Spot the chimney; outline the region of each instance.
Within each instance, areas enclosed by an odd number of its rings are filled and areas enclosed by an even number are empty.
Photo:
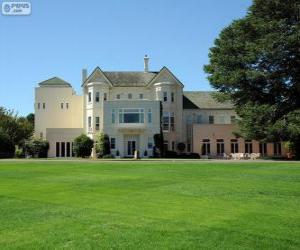
[[[148,72],[149,70],[149,57],[146,55],[145,54],[144,61],[144,72]]]
[[[87,69],[82,69],[82,83],[84,83],[86,81],[87,77]]]

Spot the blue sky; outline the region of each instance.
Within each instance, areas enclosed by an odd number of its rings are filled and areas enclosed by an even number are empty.
[[[252,0],[147,0],[109,0],[105,1],[93,0],[80,1],[68,0],[31,0],[32,12],[31,16],[6,16],[0,15],[0,105],[18,111],[21,116],[33,112],[34,94],[34,87],[41,81],[56,76],[60,77],[72,84],[77,93],[81,93],[81,68],[87,68],[89,73],[97,66],[104,70],[129,71],[138,71],[143,70],[143,56],[148,53],[150,60],[150,70],[155,71],[166,65],[185,85],[185,90],[211,90],[202,66],[208,62],[208,52],[219,32],[234,20],[244,16]]]

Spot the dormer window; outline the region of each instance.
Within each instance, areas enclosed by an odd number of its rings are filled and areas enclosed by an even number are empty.
[[[45,105],[46,106],[44,102],[43,104],[43,109],[45,109]]]
[[[104,93],[104,98],[103,98],[105,102],[107,99],[107,93]]]
[[[69,109],[69,103],[66,103],[66,109]]]
[[[63,109],[64,105],[65,104],[61,103],[61,109]]]
[[[128,99],[132,99],[132,94],[130,92],[128,95]]]

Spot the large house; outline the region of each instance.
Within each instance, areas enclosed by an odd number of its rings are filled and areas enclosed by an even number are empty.
[[[35,89],[35,135],[49,141],[50,147],[48,153],[49,157],[71,157],[74,138],[84,133],[93,139],[101,131],[110,137],[111,150],[114,155],[118,152],[121,157],[132,157],[135,150],[139,150],[141,156],[151,156],[154,144],[154,135],[163,131],[165,149],[172,151],[177,151],[177,144],[182,142],[186,145],[185,149],[186,153],[195,152],[203,156],[214,156],[238,152],[259,152],[263,155],[280,155],[284,153],[280,143],[272,143],[268,144],[236,138],[233,134],[235,127],[236,114],[231,103],[219,103],[213,99],[212,92],[194,91],[183,91],[184,85],[166,66],[158,71],[149,71],[148,65],[149,59],[146,55],[144,61],[144,71],[123,72],[119,71],[104,71],[97,67],[89,76],[84,68],[82,72],[82,95],[77,95],[71,85],[71,84],[57,77],[52,78],[42,82]]]

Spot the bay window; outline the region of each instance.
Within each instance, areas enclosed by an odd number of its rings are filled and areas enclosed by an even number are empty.
[[[144,123],[144,109],[119,109],[119,123]]]

